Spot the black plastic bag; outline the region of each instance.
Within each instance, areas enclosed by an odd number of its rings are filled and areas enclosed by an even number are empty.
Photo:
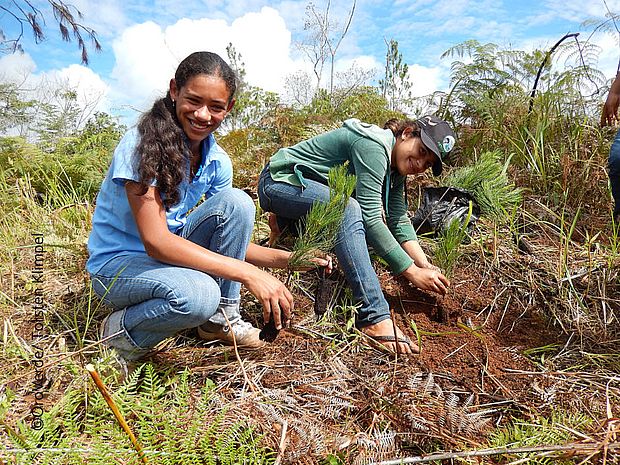
[[[454,219],[458,219],[462,226],[467,219],[469,212],[469,205],[472,201],[472,212],[467,227],[469,233],[480,215],[480,208],[474,199],[471,193],[463,189],[451,187],[428,187],[424,189],[422,201],[420,207],[411,217],[411,222],[418,234],[432,232],[436,235],[444,231]]]

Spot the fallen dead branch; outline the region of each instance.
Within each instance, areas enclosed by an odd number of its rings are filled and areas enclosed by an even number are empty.
[[[555,455],[562,455],[566,454],[575,455],[585,455],[593,451],[599,452],[606,448],[607,451],[620,450],[620,442],[615,442],[610,444],[598,443],[593,444],[581,443],[574,443],[562,445],[548,445],[513,448],[498,448],[481,450],[436,454],[420,457],[411,457],[394,460],[375,462],[370,465],[395,465],[417,463],[425,463],[440,460],[447,460],[459,458],[465,458],[526,453],[546,453],[551,452]]]

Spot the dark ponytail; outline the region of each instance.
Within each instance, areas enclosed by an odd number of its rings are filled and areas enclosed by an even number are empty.
[[[176,110],[168,91],[165,97],[157,100],[149,111],[140,118],[137,128],[140,135],[140,141],[137,147],[139,158],[138,170],[141,195],[145,194],[154,180],[163,198],[164,207],[168,209],[180,201],[179,185],[187,175],[187,166],[191,155],[185,141],[186,137],[176,115]],[[195,52],[184,59],[179,65],[175,74],[175,81],[178,89],[183,88],[192,77],[199,75],[216,76],[224,81],[229,92],[229,103],[233,99],[237,84],[235,73],[222,58],[212,52]]]
[[[384,124],[383,129],[390,129],[396,138],[400,137],[406,128],[410,127],[412,128],[411,137],[420,137],[420,130],[416,122],[412,120],[399,120],[394,118],[389,120]]]

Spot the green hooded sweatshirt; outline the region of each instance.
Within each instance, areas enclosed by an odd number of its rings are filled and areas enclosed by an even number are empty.
[[[418,239],[407,215],[407,206],[404,190],[406,177],[391,170],[391,155],[395,140],[391,131],[374,125],[363,123],[356,119],[350,119],[345,121],[342,127],[301,142],[291,147],[281,149],[270,158],[270,173],[274,180],[305,188],[307,178],[326,184],[329,168],[347,162],[351,173],[356,175],[356,187],[354,195],[361,208],[368,243],[389,265],[392,271],[397,274],[401,273],[414,262],[399,244],[404,242]],[[384,211],[386,222],[382,221]]]

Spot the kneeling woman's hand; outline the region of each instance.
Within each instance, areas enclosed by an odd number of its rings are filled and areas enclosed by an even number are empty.
[[[292,271],[308,271],[315,268],[324,268],[326,273],[330,274],[333,270],[333,260],[330,255],[315,249],[305,253],[303,261],[308,264],[297,266],[290,264],[290,260],[293,255],[289,255],[289,263],[286,267]]]
[[[443,295],[447,292],[447,288],[451,285],[449,281],[441,272],[437,267],[427,268],[421,268],[414,265],[409,266],[401,275],[405,277],[413,284],[420,289],[436,292]]]
[[[284,326],[288,326],[290,323],[291,315],[294,309],[294,303],[292,294],[281,281],[272,275],[258,268],[255,267],[246,280],[242,281],[244,285],[259,301],[263,307],[263,314],[265,323],[273,319],[276,329],[280,330]]]

